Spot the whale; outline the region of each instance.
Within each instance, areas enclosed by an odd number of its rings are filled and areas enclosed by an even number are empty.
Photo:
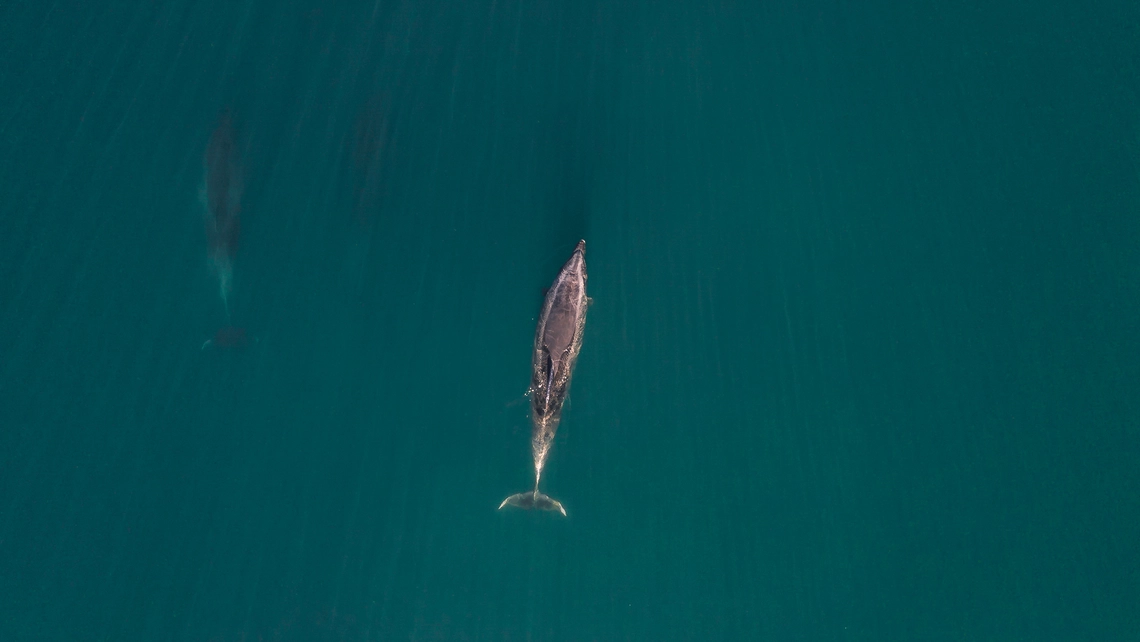
[[[533,490],[508,496],[499,506],[500,510],[507,506],[529,509],[557,511],[566,517],[566,510],[560,502],[539,491],[539,485],[561,417],[564,402],[569,392],[573,372],[581,347],[589,299],[586,292],[585,240],[581,240],[547,292],[536,328],[532,358],[532,377],[530,389],[532,433],[531,442],[535,477]]]
[[[227,109],[223,111],[208,143],[204,156],[204,182],[201,195],[205,205],[208,257],[211,270],[219,280],[219,292],[228,321],[230,317],[229,300],[233,283],[233,268],[239,240],[241,203],[243,185],[241,168],[231,112]]]

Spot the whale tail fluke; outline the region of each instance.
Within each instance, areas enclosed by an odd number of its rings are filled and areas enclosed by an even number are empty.
[[[535,490],[516,494],[508,497],[500,504],[499,509],[509,505],[525,509],[535,509],[553,511],[557,511],[566,517],[566,511],[560,502],[550,497]]]

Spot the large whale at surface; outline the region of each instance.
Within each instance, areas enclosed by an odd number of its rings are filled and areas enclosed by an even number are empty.
[[[560,502],[538,491],[541,475],[560,421],[562,407],[568,393],[574,366],[580,350],[589,299],[586,294],[586,267],[584,257],[585,240],[581,240],[577,245],[571,257],[563,267],[547,293],[537,325],[532,360],[532,380],[530,389],[532,429],[531,441],[535,475],[534,490],[511,495],[500,504],[499,509],[509,505],[529,509],[558,510],[564,517],[567,513]]]

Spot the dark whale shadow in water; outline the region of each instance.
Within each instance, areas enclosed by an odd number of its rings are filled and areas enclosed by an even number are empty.
[[[353,212],[360,231],[371,234],[376,218],[385,208],[391,185],[391,149],[394,111],[390,92],[380,91],[370,95],[358,111],[348,147],[351,154]]]

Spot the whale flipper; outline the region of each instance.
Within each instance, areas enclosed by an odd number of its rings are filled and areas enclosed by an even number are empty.
[[[548,496],[537,491],[532,491],[515,494],[507,498],[500,504],[499,509],[509,505],[525,509],[535,509],[553,511],[558,511],[564,516],[566,516],[566,511],[560,502]]]

